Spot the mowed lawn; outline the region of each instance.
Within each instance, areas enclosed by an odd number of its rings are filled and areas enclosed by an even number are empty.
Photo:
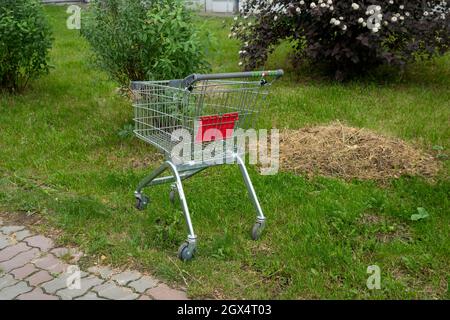
[[[370,299],[449,298],[448,279],[450,272],[450,186],[448,160],[443,159],[441,175],[432,183],[416,177],[402,177],[382,186],[370,181],[345,182],[339,179],[320,177],[311,179],[287,173],[261,177],[253,166],[250,173],[268,221],[264,235],[257,243],[249,238],[255,215],[237,166],[214,167],[186,182],[185,190],[199,242],[197,255],[191,262],[183,263],[176,258],[177,248],[187,235],[180,205],[170,205],[168,184],[146,190],[152,202],[144,212],[134,209],[133,191],[140,179],[162,161],[155,149],[134,138],[122,138],[117,134],[132,118],[131,102],[117,93],[115,84],[103,73],[90,64],[90,48],[77,31],[65,29],[65,7],[47,6],[46,10],[53,26],[55,41],[51,54],[53,69],[50,74],[34,82],[23,95],[0,94],[0,211],[26,216],[31,221],[40,216],[45,222],[33,226],[43,232],[60,229],[59,243],[77,245],[90,256],[81,261],[85,265],[97,261],[119,267],[133,266],[175,284],[186,286],[191,298],[303,299],[308,298],[357,298]],[[340,84],[308,76],[306,72],[294,72],[286,60],[288,44],[283,44],[271,57],[266,68],[286,68],[286,77],[274,86],[266,109],[261,113],[259,128],[297,128],[339,120],[351,126],[366,127],[386,135],[402,138],[431,153],[440,145],[448,155],[450,146],[450,55],[414,65],[401,75],[381,73],[359,81]],[[200,17],[198,21],[212,31],[215,45],[208,52],[214,71],[238,71],[237,41],[228,39],[230,19]],[[381,272],[381,290],[369,290],[366,286],[369,265],[379,265]],[[419,206],[425,208],[430,217],[419,221],[410,221]]]

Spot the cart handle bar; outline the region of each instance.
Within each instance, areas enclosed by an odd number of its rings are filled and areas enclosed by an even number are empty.
[[[284,71],[281,69],[277,69],[279,70],[259,71],[238,72],[232,73],[227,73],[205,74],[194,74],[190,75],[183,80],[183,85],[184,83],[185,88],[189,87],[193,84],[198,81],[207,80],[216,80],[238,78],[261,77],[263,78],[267,76],[272,76],[278,78],[284,75]]]

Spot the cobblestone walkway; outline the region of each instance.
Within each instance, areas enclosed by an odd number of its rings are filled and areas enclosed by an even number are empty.
[[[52,240],[41,235],[32,234],[25,226],[5,225],[0,217],[0,300],[9,300],[13,299],[26,300],[109,300],[142,300],[187,299],[186,292],[172,288],[152,277],[132,270],[115,270],[102,266],[93,266],[87,270],[78,272],[76,264],[83,254],[79,251],[67,248],[55,247]]]

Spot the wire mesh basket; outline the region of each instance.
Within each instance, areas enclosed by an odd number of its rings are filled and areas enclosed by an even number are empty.
[[[205,79],[198,75],[182,80],[160,81],[132,82],[132,87],[134,98],[134,109],[135,133],[137,137],[155,146],[166,154],[167,158],[173,158],[173,148],[183,142],[181,138],[172,133],[182,130],[192,138],[185,142],[190,152],[190,160],[198,159],[197,154],[202,148],[195,148],[195,144],[201,144],[203,148],[207,143],[217,141],[234,140],[238,128],[243,129],[254,128],[258,114],[268,93],[267,87],[271,84],[264,79],[264,73],[260,73],[262,78],[254,79],[256,73],[242,73],[238,74],[226,74],[235,76],[246,75],[246,79],[239,78],[228,80],[209,78]]]

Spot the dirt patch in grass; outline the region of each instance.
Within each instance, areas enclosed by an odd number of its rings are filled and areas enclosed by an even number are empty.
[[[384,221],[383,217],[379,215],[368,213],[366,213],[360,218],[358,222],[361,224],[366,225],[380,224],[381,223]]]
[[[27,227],[31,231],[38,234],[42,234],[46,236],[55,240],[62,234],[62,231],[52,227],[50,227],[48,219],[44,215],[37,213],[23,212],[19,211],[15,212],[4,211],[0,211],[0,219],[2,219],[5,224],[23,226]]]
[[[401,224],[397,224],[395,225],[394,225],[392,230],[388,231],[381,231],[377,232],[376,237],[379,242],[384,243],[388,243],[395,240],[399,240],[405,242],[409,242],[412,240],[412,236],[410,230],[407,225]]]
[[[159,153],[154,153],[148,156],[141,158],[137,157],[133,157],[128,160],[128,167],[141,169],[142,168],[149,168],[157,164],[157,165],[161,164],[164,160],[163,156]]]
[[[410,176],[420,176],[431,179],[437,175],[440,167],[439,161],[432,156],[399,139],[383,136],[366,129],[362,129],[345,126],[338,122],[325,126],[308,127],[297,130],[286,130],[280,133],[280,170],[293,172],[297,174],[305,174],[310,176],[316,174],[343,178],[348,180],[356,178],[365,180],[369,179],[382,182],[405,175]]]
[[[148,169],[161,164],[164,160],[164,156],[155,149],[147,148],[143,148],[141,145],[130,143],[130,145],[125,147],[120,147],[118,152],[107,149],[97,150],[90,155],[90,161],[105,165],[110,168],[120,168],[143,169]]]
[[[18,213],[17,212],[13,213],[10,212],[0,211],[0,218],[6,223],[16,225],[31,226],[37,224],[42,223],[43,219],[42,216],[35,214],[28,214],[24,212]]]
[[[395,240],[399,240],[405,242],[410,242],[413,238],[412,233],[408,225],[383,216],[370,213],[365,213],[358,221],[359,224],[367,226],[372,229],[372,231],[377,240],[382,243],[387,243],[391,242]]]

